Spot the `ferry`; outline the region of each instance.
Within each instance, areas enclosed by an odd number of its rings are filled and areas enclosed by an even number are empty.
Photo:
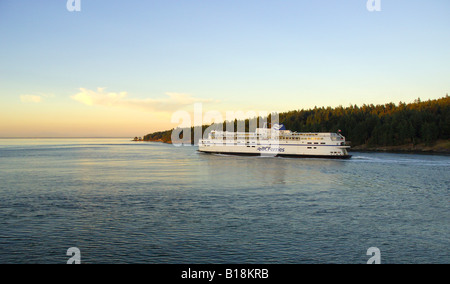
[[[208,138],[199,140],[199,152],[208,153],[232,155],[265,156],[291,157],[302,158],[322,158],[345,159],[351,158],[347,150],[351,147],[347,143],[345,137],[341,135],[340,131],[337,133],[299,133],[288,130],[282,124],[276,124],[269,128],[265,124],[263,128],[257,128],[254,133],[244,132],[212,131],[208,134]]]

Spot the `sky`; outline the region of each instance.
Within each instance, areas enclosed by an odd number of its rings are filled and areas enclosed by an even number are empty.
[[[355,104],[410,103],[419,97],[423,100],[442,98],[450,91],[450,0],[379,0],[381,11],[368,11],[367,0],[96,0],[79,0],[81,11],[68,11],[67,0],[0,0],[0,137],[132,137],[176,127],[178,123],[171,122],[172,115],[178,111],[192,112],[195,104],[202,103],[202,111],[240,111],[271,112]]]

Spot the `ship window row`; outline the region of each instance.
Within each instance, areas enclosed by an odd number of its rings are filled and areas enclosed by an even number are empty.
[[[219,142],[211,141],[210,143],[216,144],[214,143],[221,143],[219,144],[225,143],[230,144],[228,143],[246,144],[257,144],[261,142],[257,140],[245,141],[242,140],[238,141],[240,140],[224,139],[222,140],[226,142]],[[313,142],[307,142],[307,145],[313,145]],[[318,142],[314,142],[314,145],[318,145],[320,144]],[[326,145],[325,141],[320,143],[322,145]],[[220,138],[219,140],[221,140]]]
[[[324,140],[324,138],[312,138],[296,137],[281,137],[283,140],[283,138],[289,140]]]
[[[248,140],[252,139],[256,140],[258,138],[259,140],[259,137],[254,137],[230,136],[211,136],[211,139],[226,140],[234,140],[241,139]],[[293,140],[324,140],[324,138],[312,138],[294,137],[272,137],[276,139]],[[273,138],[269,136],[265,138]],[[324,144],[326,143],[322,143],[320,144]],[[314,143],[317,144],[319,143]]]

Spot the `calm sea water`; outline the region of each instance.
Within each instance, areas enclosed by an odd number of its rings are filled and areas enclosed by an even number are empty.
[[[199,154],[194,147],[177,147],[159,143],[137,143],[122,139],[42,139],[30,140],[0,139],[0,263],[65,263],[69,257],[65,255],[68,248],[77,246],[81,251],[81,262],[86,263],[256,263],[366,263],[369,258],[366,254],[368,247],[380,248],[382,263],[450,263],[450,214],[449,210],[450,156],[371,153],[355,153],[351,160],[334,160],[243,157]]]

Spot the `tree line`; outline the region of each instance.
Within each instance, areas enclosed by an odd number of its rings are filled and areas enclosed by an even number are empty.
[[[299,132],[340,132],[351,142],[353,146],[366,145],[370,147],[383,146],[393,146],[424,143],[430,145],[441,139],[446,140],[450,139],[450,98],[448,94],[444,97],[439,99],[424,101],[417,99],[412,103],[407,104],[402,102],[397,104],[389,103],[382,105],[365,104],[361,106],[351,105],[347,107],[339,106],[334,108],[330,107],[317,107],[306,110],[297,110],[279,113],[279,122],[285,125],[288,130]],[[172,130],[157,132],[144,136],[144,141],[154,141],[171,142]],[[245,122],[245,127],[248,132],[250,122],[249,118]],[[191,133],[192,143],[194,138],[194,127],[191,127]],[[232,122],[236,130],[238,121]],[[209,127],[202,126],[202,133]],[[225,124],[231,122],[224,122],[222,129],[226,129]],[[250,120],[257,120],[256,117]]]

